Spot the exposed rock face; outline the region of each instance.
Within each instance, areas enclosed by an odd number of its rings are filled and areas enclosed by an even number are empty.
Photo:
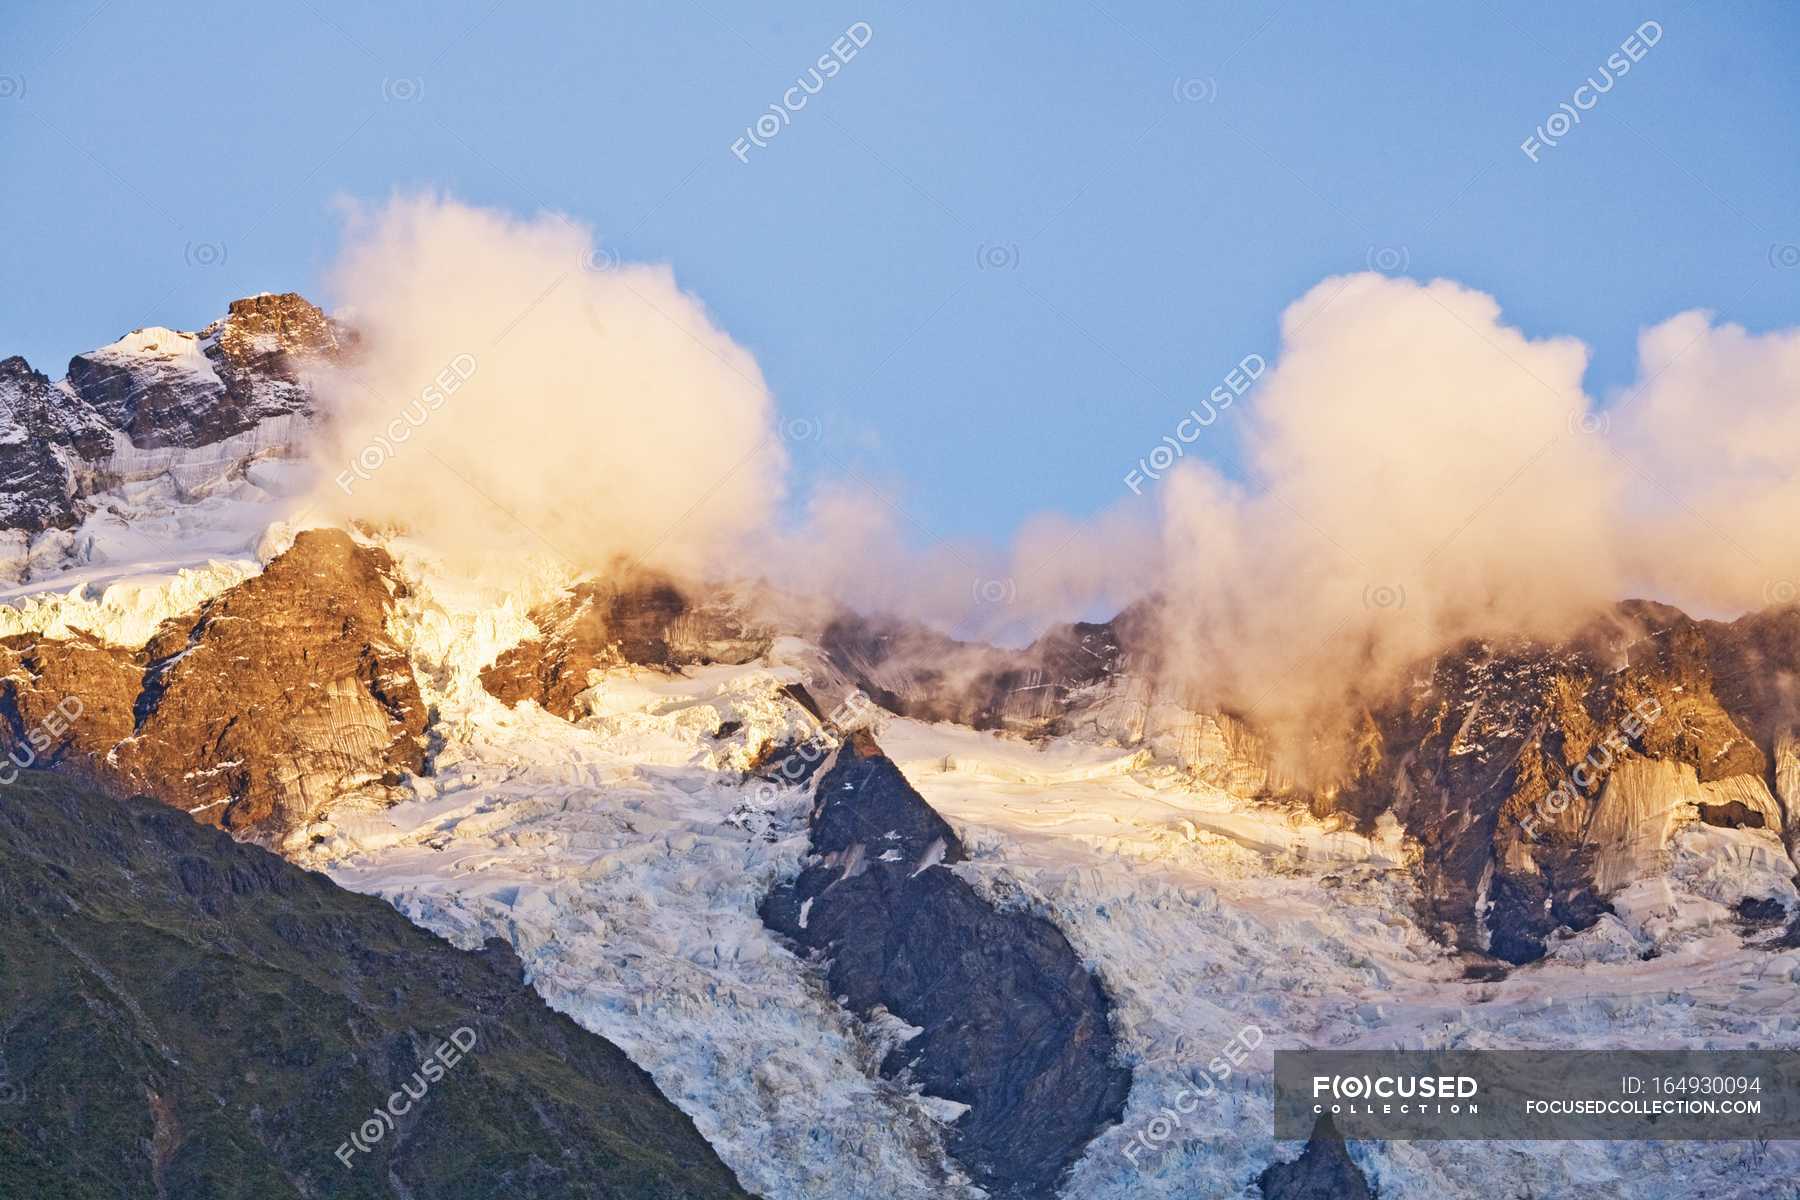
[[[102,420],[15,355],[0,362],[0,529],[37,533],[50,528],[68,528],[76,523],[75,504],[77,468],[84,462],[98,461],[111,452],[114,436]]]
[[[149,642],[137,734],[113,756],[129,786],[180,797],[180,802],[203,815],[218,808],[218,823],[232,830],[298,828],[327,801],[365,786],[397,783],[400,773],[423,771],[426,712],[409,662],[384,629],[394,581],[386,552],[356,545],[339,530],[303,533],[267,570],[206,604],[189,627],[173,622]]]
[[[1458,946],[1519,964],[1540,957],[1553,930],[1587,928],[1606,910],[1606,896],[1661,869],[1672,834],[1701,818],[1701,804],[1754,810],[1771,830],[1786,823],[1770,789],[1770,754],[1716,691],[1713,660],[1743,642],[1740,627],[1695,622],[1664,606],[1628,605],[1563,646],[1471,644],[1443,657],[1401,691],[1406,698],[1370,712],[1364,752],[1344,786],[1314,798],[1315,810],[1346,812],[1364,824],[1390,808],[1425,850],[1417,868],[1427,916]]]
[[[56,766],[73,769],[96,779],[107,779],[102,755],[134,734],[137,719],[135,705],[142,688],[143,666],[138,657],[80,631],[65,639],[20,635],[0,640],[0,743],[18,767]]]
[[[711,592],[696,600],[667,577],[636,573],[625,583],[598,581],[579,583],[565,598],[535,610],[529,616],[541,633],[502,654],[481,676],[486,690],[508,704],[534,699],[548,712],[570,719],[579,716],[577,697],[593,684],[592,673],[630,664],[669,670],[705,663],[747,663],[767,652],[773,635],[745,616],[730,594]]]
[[[358,545],[338,530],[304,532],[265,572],[207,602],[194,616],[171,619],[140,652],[109,646],[84,636],[63,640],[26,635],[0,640],[0,742],[21,758],[29,754],[30,734],[48,727],[51,713],[74,697],[79,712],[37,757],[44,763],[78,770],[122,792],[143,791],[191,812],[198,820],[273,841],[302,828],[328,803],[353,792],[381,795],[405,773],[424,771],[426,713],[409,662],[384,631],[395,582],[386,552]]]
[[[1271,1164],[1258,1178],[1258,1187],[1265,1200],[1375,1200],[1375,1195],[1362,1171],[1350,1157],[1345,1143],[1328,1115],[1321,1115],[1301,1156],[1291,1162]]]
[[[228,316],[196,334],[153,327],[136,331],[110,345],[72,358],[68,371],[68,386],[92,411],[141,449],[204,446],[247,431],[266,419],[308,412],[311,398],[299,375],[306,361],[336,355],[345,339],[321,311],[296,294],[258,296],[232,302]]]
[[[1093,1136],[1120,1117],[1130,1084],[1130,1071],[1116,1065],[1107,999],[1059,930],[1045,919],[1019,911],[999,912],[947,866],[964,859],[963,847],[952,828],[929,807],[867,734],[856,734],[840,749],[835,764],[819,779],[811,822],[812,859],[799,878],[773,892],[762,908],[766,924],[829,961],[829,987],[861,1016],[884,1009],[920,1031],[891,1050],[880,1067],[886,1076],[907,1075],[927,1094],[969,1106],[949,1135],[949,1150],[978,1183],[998,1197],[1047,1197]]]
[[[359,895],[145,800],[116,801],[43,772],[25,772],[0,801],[0,995],[9,1104],[0,1105],[0,1193],[10,1197],[211,1197],[217,1200],[298,1200],[302,1197],[468,1200],[514,1195],[561,1200],[738,1200],[746,1195],[694,1126],[616,1046],[550,1009],[521,979],[517,960],[503,943],[469,954],[417,927],[383,901]],[[349,1143],[379,1107],[399,1114],[365,1153]],[[449,1042],[456,1050],[421,1070]]]
[[[230,302],[227,316],[202,330],[203,347],[240,414],[239,419],[251,423],[271,416],[310,411],[311,399],[302,375],[314,361],[337,359],[354,348],[354,336],[297,293],[263,294]]]

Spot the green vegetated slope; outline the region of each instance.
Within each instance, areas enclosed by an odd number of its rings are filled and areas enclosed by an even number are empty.
[[[591,1197],[681,1200],[746,1195],[689,1121],[617,1047],[549,1009],[526,984],[511,948],[495,939],[481,952],[465,952],[413,925],[382,901],[353,893],[148,800],[115,801],[62,777],[27,771],[0,792],[0,1198],[27,1200],[385,1197],[408,1200]],[[404,1085],[429,1084],[419,1100],[402,1094],[392,1108],[408,1110],[367,1151],[338,1151]],[[470,1050],[429,1080],[420,1065],[462,1029]]]

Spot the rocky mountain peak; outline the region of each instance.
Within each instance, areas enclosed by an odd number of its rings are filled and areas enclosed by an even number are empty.
[[[149,325],[70,360],[67,378],[54,383],[18,355],[0,361],[0,576],[15,582],[77,564],[88,542],[77,528],[99,508],[129,509],[144,501],[185,503],[238,487],[254,462],[291,455],[314,406],[307,375],[320,364],[340,358],[354,341],[350,333],[305,298],[292,292],[233,300],[227,314],[196,333]]]
[[[291,411],[310,411],[310,397],[302,379],[309,363],[334,359],[350,347],[351,335],[298,293],[291,293],[265,294],[232,301],[226,317],[208,326],[200,335],[228,394],[252,404],[265,416]]]
[[[151,326],[135,330],[111,344],[70,359],[67,384],[77,397],[139,449],[202,446],[245,432],[270,418],[310,413],[310,393],[302,378],[307,363],[337,355],[347,338],[322,311],[294,293],[245,298],[231,303],[228,315],[195,334]]]
[[[252,351],[268,352],[276,350],[292,354],[319,354],[335,352],[347,344],[347,335],[322,310],[296,292],[266,293],[231,301],[225,318],[207,327],[202,334],[215,337],[226,354],[242,358]]]

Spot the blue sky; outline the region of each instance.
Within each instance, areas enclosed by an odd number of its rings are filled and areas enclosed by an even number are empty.
[[[1248,353],[1275,358],[1280,310],[1324,276],[1376,266],[1424,277],[1447,275],[1497,295],[1508,319],[1532,334],[1573,333],[1595,348],[1588,389],[1599,396],[1632,378],[1638,328],[1693,306],[1760,330],[1797,323],[1800,279],[1780,249],[1800,242],[1800,87],[1793,64],[1800,9],[1791,3],[1450,5],[985,3],[723,4],[332,3],[135,5],[8,4],[0,47],[1,348],[59,376],[68,356],[148,323],[197,328],[238,294],[293,289],[313,293],[338,241],[334,199],[425,186],[519,212],[555,207],[593,225],[624,258],[666,261],[762,365],[785,417],[818,424],[822,453],[793,450],[802,487],[845,463],[892,487],[921,531],[1005,538],[1027,515],[1048,509],[1084,516],[1132,498],[1120,482],[1135,460]],[[1519,147],[1647,19],[1663,38],[1535,164]],[[731,144],[858,20],[870,41],[770,142],[738,159]],[[1206,445],[1228,470],[1236,452],[1228,434]]]

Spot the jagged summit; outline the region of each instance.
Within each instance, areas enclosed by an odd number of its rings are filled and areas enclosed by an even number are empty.
[[[194,333],[150,325],[71,359],[65,379],[55,383],[17,356],[0,361],[0,578],[15,584],[120,554],[114,543],[129,525],[164,516],[182,531],[193,524],[184,508],[212,497],[260,499],[277,473],[263,465],[292,457],[314,410],[308,368],[343,357],[354,337],[301,295],[289,292],[233,300],[226,315]],[[99,513],[102,528],[84,528]]]
[[[321,310],[294,292],[241,299],[231,302],[227,315],[193,334],[153,326],[133,331],[113,343],[70,359],[67,376],[69,391],[140,449],[202,446],[248,431],[268,418],[309,413],[311,400],[300,374],[307,361],[336,356],[348,338]]]

